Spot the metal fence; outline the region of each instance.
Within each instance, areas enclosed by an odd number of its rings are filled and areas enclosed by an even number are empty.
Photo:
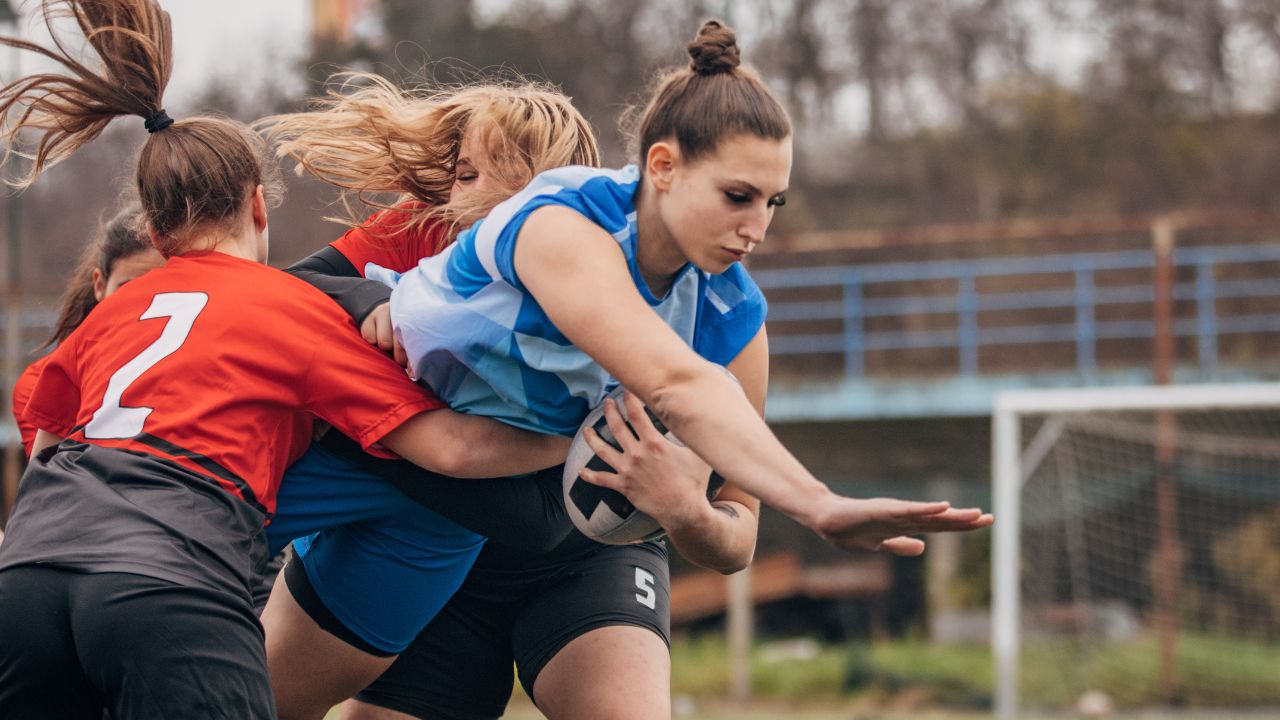
[[[852,380],[864,376],[869,352],[929,348],[954,350],[960,375],[980,374],[980,348],[1059,343],[1074,343],[1076,371],[1087,381],[1098,373],[1099,341],[1149,339],[1155,331],[1151,316],[1121,319],[1099,319],[1099,310],[1111,306],[1153,303],[1155,292],[1151,279],[1140,271],[1154,269],[1155,258],[1148,249],[1035,256],[757,270],[752,275],[772,299],[769,312],[771,353],[777,356],[842,354],[844,374]],[[1195,338],[1201,375],[1213,378],[1218,372],[1219,338],[1227,334],[1280,333],[1280,311],[1257,312],[1258,302],[1233,306],[1220,300],[1280,297],[1280,264],[1271,272],[1263,263],[1280,263],[1280,244],[1251,244],[1178,248],[1172,259],[1180,280],[1172,288],[1175,302],[1193,302],[1194,312],[1175,321],[1174,335]],[[1071,312],[1072,321],[1026,321],[1004,324],[984,322],[982,315],[992,311],[1042,311],[1055,310]],[[951,316],[940,329],[869,328],[869,319]],[[982,289],[980,285],[996,278],[1054,279],[1052,289]],[[823,288],[839,290],[836,299],[786,299],[786,289]],[[837,328],[827,332],[792,331],[825,320]],[[1099,273],[1119,276],[1121,282],[1099,283]]]

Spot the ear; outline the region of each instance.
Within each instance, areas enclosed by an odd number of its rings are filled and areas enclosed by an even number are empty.
[[[264,186],[260,184],[256,186],[251,199],[251,208],[255,231],[262,233],[266,231],[268,222]]]
[[[148,237],[153,248],[164,257],[167,257],[162,248],[161,237],[149,220],[145,224],[145,232]]]
[[[678,146],[674,142],[666,141],[653,143],[646,154],[644,174],[659,192],[667,192],[671,187],[676,169],[680,162],[680,154]]]
[[[106,279],[100,269],[94,268],[92,271],[92,281],[93,293],[97,302],[101,302],[106,294]]]

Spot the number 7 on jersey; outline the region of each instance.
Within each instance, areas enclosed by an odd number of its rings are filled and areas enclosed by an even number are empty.
[[[94,413],[84,432],[86,439],[122,439],[135,437],[142,433],[145,421],[154,409],[150,407],[123,407],[120,403],[125,390],[156,364],[179,349],[185,342],[198,316],[208,302],[208,295],[201,292],[157,293],[148,309],[138,319],[169,318],[159,338],[113,374],[110,379],[101,405]]]

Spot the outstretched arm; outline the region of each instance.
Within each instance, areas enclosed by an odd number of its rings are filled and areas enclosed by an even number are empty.
[[[991,525],[992,518],[975,509],[957,510],[944,503],[914,503],[885,500],[856,500],[839,496],[812,475],[781,445],[733,382],[692,351],[647,305],[635,289],[620,248],[605,231],[569,208],[550,206],[533,211],[521,230],[515,247],[514,270],[557,327],[573,342],[649,405],[670,429],[731,482],[805,525],[832,543],[847,549],[881,549],[917,555],[923,544],[902,535],[951,530],[968,530]],[[619,338],[639,338],[643,341],[621,342]]]

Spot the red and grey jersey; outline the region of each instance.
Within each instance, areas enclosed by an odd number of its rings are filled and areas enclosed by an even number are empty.
[[[206,477],[269,514],[274,511],[276,493],[285,468],[300,457],[310,443],[314,419],[324,420],[368,449],[414,414],[444,406],[431,392],[411,382],[400,367],[361,338],[349,317],[318,291],[299,280],[267,266],[215,252],[198,252],[176,257],[104,300],[90,317],[51,354],[25,412],[42,429],[92,444],[154,455]]]

